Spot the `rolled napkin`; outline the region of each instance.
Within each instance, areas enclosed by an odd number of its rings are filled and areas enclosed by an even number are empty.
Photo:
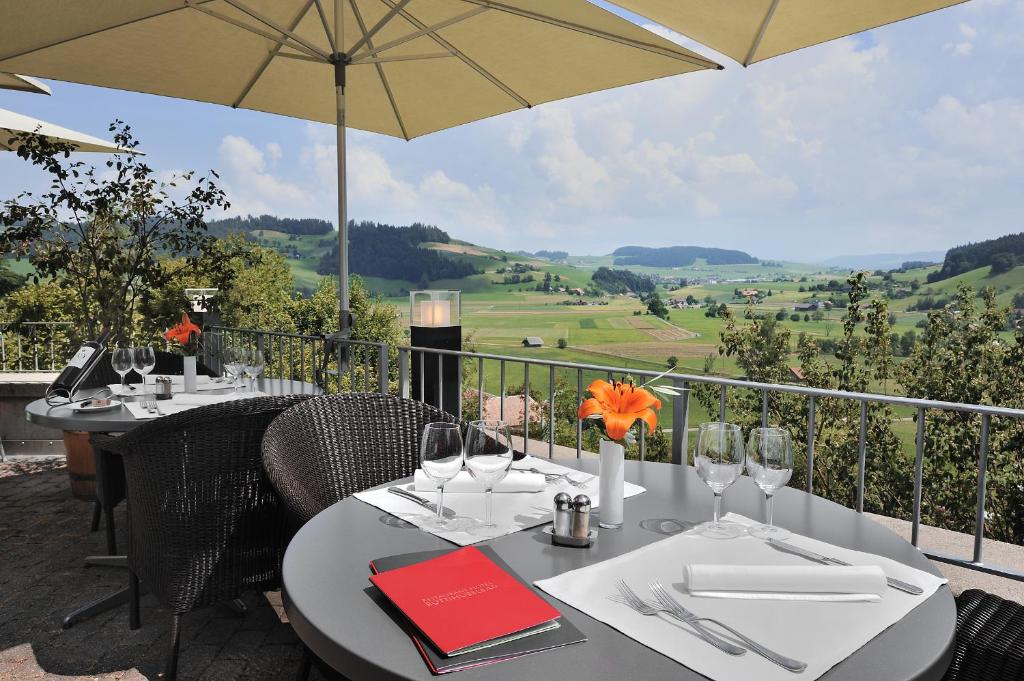
[[[746,599],[804,600],[813,601],[879,601],[887,588],[885,574],[879,566],[808,566],[741,565],[691,564],[683,567],[683,584],[692,596]]]
[[[532,493],[544,490],[546,485],[544,475],[527,472],[510,470],[505,478],[494,486],[493,491],[497,493],[506,493],[523,492]],[[474,479],[468,471],[463,470],[454,478],[446,483],[444,487],[445,492],[462,493],[481,493],[485,491],[484,484]],[[421,469],[417,469],[414,474],[414,487],[416,491],[437,491],[437,484],[427,476]]]

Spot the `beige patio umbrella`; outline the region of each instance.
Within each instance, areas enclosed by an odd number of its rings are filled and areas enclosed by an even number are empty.
[[[19,91],[29,93],[51,95],[52,93],[49,87],[43,83],[27,76],[8,73],[0,73],[0,89]]]
[[[961,3],[967,0],[609,0],[625,9],[672,29],[736,60],[745,66],[786,53]]]
[[[12,142],[12,138],[18,133],[34,133],[42,135],[56,141],[74,145],[76,151],[110,153],[127,152],[111,142],[8,110],[0,109],[0,151],[16,151],[19,145],[16,141]]]
[[[345,125],[406,139],[548,101],[637,82],[721,66],[583,0],[95,0],[86,2],[36,0],[8,5],[0,30],[0,69],[43,77],[222,104],[337,124],[340,264],[339,275],[343,331],[348,325],[348,257],[345,182]]]

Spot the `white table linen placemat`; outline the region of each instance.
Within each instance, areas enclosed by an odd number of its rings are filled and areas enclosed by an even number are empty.
[[[553,497],[559,492],[566,492],[573,496],[583,493],[590,497],[594,508],[599,506],[599,480],[596,476],[580,489],[562,481],[551,482],[541,491],[533,493],[502,493],[493,497],[493,521],[496,527],[485,533],[463,531],[439,530],[423,527],[423,523],[429,516],[427,509],[411,501],[389,492],[384,488],[361,492],[353,495],[358,499],[398,517],[428,532],[460,546],[465,546],[502,536],[550,522],[553,516]],[[485,511],[484,494],[445,493],[444,506],[453,510],[460,517],[483,520]],[[589,474],[538,458],[528,456],[512,465],[517,468],[535,467],[545,472],[568,473],[575,479],[585,479]],[[436,504],[437,492],[415,491],[413,484],[407,482],[402,487]],[[629,497],[645,492],[645,488],[626,481],[623,496]]]
[[[156,406],[157,413],[154,414],[143,408],[141,401],[127,402],[123,403],[137,420],[145,420],[182,412],[202,406],[227,402],[239,399],[246,399],[255,397],[266,396],[264,392],[255,391],[251,392],[208,395],[186,394],[174,394],[170,400],[155,400],[150,397]]]
[[[226,379],[214,378],[204,375],[198,375],[196,391],[210,391],[231,388],[232,384]],[[135,389],[128,389],[122,393],[120,384],[111,384],[107,386],[114,396],[141,396],[143,385],[136,383],[130,383]],[[171,376],[172,381],[172,393],[184,392],[184,377],[179,375]],[[152,394],[156,379],[158,375],[146,375],[145,380],[145,389],[148,394]]]
[[[749,536],[726,540],[710,539],[686,532],[599,563],[536,582],[536,586],[558,599],[714,681],[753,679],[760,681],[810,681],[824,674],[931,596],[946,580],[881,556],[850,550],[795,534],[786,540],[792,544],[857,565],[879,565],[888,576],[918,585],[925,591],[919,597],[889,588],[879,602],[825,602],[702,598],[688,595],[681,587],[683,565],[690,563],[716,563],[738,565],[813,565],[808,560],[771,548],[766,542]],[[681,604],[696,614],[721,620],[778,653],[806,662],[807,670],[797,676],[750,651],[740,657],[721,653],[696,636],[688,626],[663,616],[644,616],[607,597],[618,593],[615,583],[622,578],[641,598],[652,599],[648,583],[659,580]],[[750,525],[756,522],[730,512],[723,520]]]
[[[514,470],[509,472],[503,479],[494,485],[493,493],[532,493],[544,490],[546,486],[545,477],[540,474]],[[474,479],[468,470],[463,470],[454,478],[445,484],[445,494],[455,493],[459,494],[468,493],[482,494],[485,490],[484,483]],[[436,485],[421,469],[417,469],[414,474],[414,491],[418,493],[422,491],[436,491]],[[590,476],[581,474],[577,477],[584,479]]]

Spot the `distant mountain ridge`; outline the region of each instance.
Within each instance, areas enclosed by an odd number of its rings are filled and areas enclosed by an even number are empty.
[[[316,218],[282,218],[264,214],[259,216],[236,217],[223,219],[216,219],[207,221],[208,230],[210,234],[218,237],[233,233],[244,233],[259,230],[271,230],[289,234],[304,235],[325,235],[335,231],[332,222]]]
[[[925,252],[893,253],[846,255],[837,256],[820,261],[821,264],[831,267],[874,270],[879,269],[887,270],[900,268],[906,262],[919,262],[936,263],[941,262],[946,254],[942,251],[923,251]]]
[[[744,251],[694,246],[680,246],[656,248],[636,246],[626,246],[616,249],[613,253],[615,266],[685,267],[694,264],[697,259],[703,259],[710,265],[757,264],[759,260]]]

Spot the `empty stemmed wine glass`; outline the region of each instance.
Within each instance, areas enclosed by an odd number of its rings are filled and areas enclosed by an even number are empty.
[[[714,492],[714,522],[700,524],[696,529],[702,535],[710,538],[727,539],[739,536],[745,532],[745,528],[737,524],[720,522],[722,493],[742,474],[744,462],[744,444],[740,427],[734,424],[718,422],[700,424],[695,464],[698,475]]]
[[[438,497],[436,505],[436,515],[429,518],[424,522],[424,526],[436,529],[450,529],[450,522],[443,515],[444,485],[461,471],[464,461],[463,442],[459,424],[444,422],[432,422],[425,425],[421,444],[420,463],[424,474],[438,486]]]
[[[126,376],[132,369],[133,361],[131,348],[116,348],[111,355],[111,364],[114,371],[120,375],[121,379],[119,394],[123,396],[128,394],[128,390],[126,382]]]
[[[472,477],[483,484],[485,488],[485,519],[470,529],[471,532],[486,532],[496,527],[492,519],[493,489],[496,484],[506,477],[513,461],[513,450],[508,426],[503,420],[480,420],[471,422],[468,427],[465,445],[465,464]]]
[[[773,501],[775,491],[786,485],[792,475],[794,463],[792,442],[788,431],[780,428],[755,428],[750,431],[747,445],[746,460],[747,472],[755,482],[765,493],[767,504],[767,523],[749,528],[749,534],[762,539],[784,539],[790,536],[792,532],[773,525]]]
[[[252,348],[247,350],[244,365],[244,372],[250,383],[250,391],[256,391],[256,381],[262,372],[264,367],[264,359],[263,352],[257,348]]]
[[[146,376],[154,369],[156,362],[155,350],[150,346],[132,347],[132,363],[134,370],[140,374],[142,378],[142,394],[145,394]]]
[[[223,366],[231,380],[231,384],[235,393],[239,392],[239,379],[244,370],[244,352],[242,348],[232,346],[224,347],[222,358]]]

